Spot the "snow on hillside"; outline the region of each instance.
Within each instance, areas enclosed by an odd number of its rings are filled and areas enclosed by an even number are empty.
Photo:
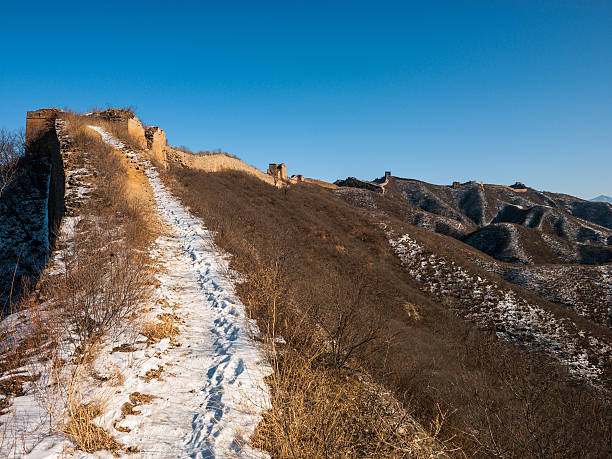
[[[527,345],[548,353],[566,365],[573,374],[584,378],[596,385],[600,384],[604,365],[612,359],[612,347],[586,332],[578,328],[574,322],[566,318],[559,318],[550,312],[517,296],[513,291],[503,288],[496,283],[471,273],[440,255],[428,253],[423,246],[407,234],[397,238],[389,233],[390,243],[407,270],[427,293],[439,296],[456,297],[460,315],[484,326],[492,323],[498,336],[515,342],[522,345]]]
[[[558,304],[594,322],[607,327],[612,327],[612,264],[606,264],[598,266],[557,264],[518,266],[504,265],[478,257],[472,257],[471,261],[483,268],[498,275],[506,280],[534,293],[544,299]]]

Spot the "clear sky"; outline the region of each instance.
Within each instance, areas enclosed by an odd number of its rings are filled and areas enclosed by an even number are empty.
[[[374,179],[390,169],[394,175],[443,184],[474,179],[506,184],[519,180],[538,189],[570,193],[588,199],[600,194],[612,195],[612,1],[501,1],[341,2],[183,1],[2,2],[0,81],[0,127],[13,128],[25,126],[25,111],[54,105],[83,111],[95,106],[133,104],[144,123],[162,126],[172,145],[187,145],[193,150],[221,148],[264,170],[269,162],[286,162],[289,172],[329,180],[351,176]]]

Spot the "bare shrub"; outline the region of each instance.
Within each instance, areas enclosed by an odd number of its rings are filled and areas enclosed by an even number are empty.
[[[16,131],[9,131],[4,129],[0,129],[0,198],[5,190],[17,177],[19,159],[25,154],[25,132],[23,129]]]
[[[11,397],[23,394],[23,384],[30,382],[49,417],[49,428],[70,438],[81,451],[90,452],[105,449],[117,454],[121,447],[108,432],[96,425],[96,419],[102,411],[103,399],[93,397],[84,381],[97,376],[89,366],[95,357],[98,336],[127,329],[143,301],[147,296],[151,278],[147,247],[155,236],[155,216],[147,196],[130,185],[130,171],[120,155],[102,141],[99,135],[89,128],[92,120],[72,112],[65,112],[60,115],[66,121],[72,158],[79,157],[79,166],[88,168],[94,178],[86,203],[78,209],[78,223],[74,228],[74,233],[63,238],[55,257],[58,269],[43,272],[35,291],[24,290],[19,303],[10,309],[20,311],[4,321],[0,332],[0,408],[10,407]],[[21,446],[16,438],[13,446],[8,445],[9,450],[18,451]],[[123,376],[117,372],[115,379],[119,382]]]
[[[376,341],[379,337],[380,324],[376,318],[371,316],[371,306],[366,304],[369,296],[368,291],[373,289],[372,281],[365,275],[357,276],[351,282],[333,272],[325,283],[312,287],[327,290],[327,295],[313,298],[314,305],[311,314],[316,324],[323,330],[326,350],[327,364],[338,369],[345,367],[351,358],[369,344]]]
[[[82,360],[73,364],[67,364],[57,357],[51,363],[50,368],[44,381],[39,382],[38,386],[42,400],[46,404],[45,408],[50,418],[50,427],[56,432],[64,435],[73,442],[77,449],[87,453],[103,450],[108,450],[115,454],[123,447],[107,431],[95,424],[95,420],[102,415],[108,400],[108,394],[99,393],[85,396],[85,390],[87,370]]]
[[[61,300],[65,319],[78,339],[80,346],[85,346],[97,337],[126,324],[130,316],[134,314],[147,295],[149,278],[147,257],[139,250],[150,241],[150,223],[146,217],[147,206],[143,206],[140,201],[135,202],[127,192],[127,172],[116,153],[93,132],[81,117],[70,118],[69,131],[79,147],[87,150],[89,160],[95,171],[102,186],[96,187],[92,195],[86,214],[82,218],[68,246],[62,255],[64,268],[62,275],[56,282],[53,296]],[[133,227],[138,227],[137,235]]]
[[[92,120],[76,115],[68,115],[68,130],[76,148],[86,151],[89,164],[94,169],[99,185],[95,187],[75,233],[63,254],[64,271],[54,286],[54,296],[61,299],[65,318],[78,338],[80,346],[102,334],[125,325],[147,295],[149,279],[148,258],[142,250],[151,240],[152,232],[150,204],[143,204],[142,199],[135,199],[128,191],[128,173],[120,158],[89,126]]]
[[[120,235],[110,229],[100,229],[99,222],[93,221],[90,230],[85,234],[78,235],[73,242],[73,249],[64,255],[65,271],[56,286],[56,297],[61,299],[63,312],[74,334],[79,340],[79,345],[83,346],[91,340],[126,323],[128,318],[135,312],[146,296],[148,285],[148,276],[141,256],[129,248],[124,241],[115,239]]]

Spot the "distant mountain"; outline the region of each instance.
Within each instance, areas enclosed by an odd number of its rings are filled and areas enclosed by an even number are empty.
[[[336,193],[349,202],[394,216],[406,222],[434,232],[451,236],[501,261],[522,264],[578,263],[583,264],[598,264],[612,262],[612,207],[602,202],[589,202],[569,195],[538,191],[519,183],[509,186],[478,183],[474,181],[463,183],[455,182],[452,186],[430,184],[422,181],[391,176],[386,183],[377,185],[377,192],[361,185],[366,182],[353,183],[356,179],[336,182],[341,188]]]
[[[604,195],[600,195],[600,196],[594,198],[589,201],[593,202],[606,202],[612,204],[612,197]]]

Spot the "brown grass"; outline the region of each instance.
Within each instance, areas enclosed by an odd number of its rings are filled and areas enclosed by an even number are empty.
[[[129,395],[130,402],[126,402],[122,407],[121,411],[122,419],[129,415],[137,415],[141,413],[140,411],[134,409],[135,407],[140,405],[149,403],[156,398],[158,398],[157,396],[146,394],[142,394],[138,392],[135,392]]]
[[[441,413],[448,413],[437,433],[438,442],[453,455],[525,457],[605,457],[612,442],[612,417],[608,398],[569,377],[567,371],[543,355],[525,352],[499,339],[489,330],[481,330],[455,315],[446,303],[423,295],[390,248],[385,233],[370,216],[336,198],[328,191],[306,183],[278,190],[241,173],[210,173],[174,168],[163,177],[188,207],[216,232],[215,242],[234,256],[230,266],[250,280],[237,286],[237,292],[269,340],[281,335],[288,343],[283,359],[305,358],[311,367],[295,362],[279,361],[274,378],[269,381],[274,394],[272,411],[266,418],[270,424],[261,429],[257,441],[279,457],[292,457],[289,445],[304,444],[297,430],[283,425],[282,415],[301,403],[299,418],[316,420],[331,405],[314,397],[315,402],[303,403],[293,397],[307,397],[298,392],[290,396],[294,368],[302,369],[302,388],[319,380],[334,381],[330,394],[342,394],[343,383],[349,393],[355,389],[342,375],[372,374],[376,383],[389,388],[421,425],[428,427]],[[335,455],[340,451],[350,451],[344,440],[345,428],[331,429],[331,436],[315,436],[314,443],[299,451]],[[423,231],[415,233],[429,245],[449,253],[447,238]],[[356,414],[363,399],[357,396],[344,408]],[[392,430],[384,430],[388,444],[398,445]],[[463,257],[446,254],[461,266],[467,266]],[[378,449],[360,450],[361,455],[377,454]],[[363,448],[359,439],[355,439],[355,449]],[[381,426],[394,424],[380,419]],[[325,449],[332,443],[337,450]]]
[[[163,367],[157,367],[159,368],[148,370],[145,374],[145,378],[146,382],[150,382],[152,379],[156,379],[160,381],[163,381],[161,375],[163,371]]]
[[[102,409],[97,405],[93,403],[87,403],[74,406],[70,406],[68,414],[69,418],[62,428],[62,432],[70,438],[78,449],[87,453],[91,453],[102,450],[110,451],[117,456],[123,445],[119,443],[105,430],[93,423],[94,419],[98,417],[102,414]]]
[[[85,372],[94,378],[99,377],[91,368],[99,338],[109,333],[120,332],[135,316],[142,301],[147,297],[151,276],[151,262],[146,254],[159,229],[152,205],[152,198],[144,173],[103,142],[98,134],[88,128],[88,124],[98,124],[96,119],[82,117],[72,111],[60,115],[66,122],[70,140],[71,159],[88,168],[93,175],[95,182],[86,204],[77,210],[80,220],[71,241],[62,240],[57,249],[67,267],[61,275],[43,274],[34,292],[25,291],[20,300],[11,310],[28,309],[27,323],[19,321],[7,328],[0,341],[0,373],[2,377],[3,407],[8,407],[12,396],[21,395],[23,382],[34,381],[47,408],[55,429],[73,440],[77,448],[87,452],[107,449],[115,453],[122,447],[109,434],[93,422],[100,414],[102,405],[83,396],[79,382]],[[80,340],[72,359],[61,358],[68,350],[59,347],[66,329],[73,331]],[[27,369],[36,367],[37,362],[48,364],[52,371],[48,378],[36,382],[38,376]],[[110,378],[110,384],[121,384],[123,376],[118,372]],[[121,137],[110,125],[106,124],[110,131]]]
[[[145,322],[143,325],[142,335],[146,337],[149,343],[156,343],[164,339],[169,339],[172,345],[177,345],[176,338],[180,333],[178,329],[175,325],[180,319],[174,314],[164,313],[157,316],[158,321],[152,322]]]
[[[377,386],[360,381],[353,372],[334,371],[315,365],[297,353],[289,351],[272,360],[275,372],[266,379],[270,391],[272,408],[265,412],[263,420],[258,426],[253,439],[254,446],[268,451],[273,457],[286,458],[319,457],[442,457],[444,447],[436,441],[435,436],[423,431],[390,396],[384,397]]]
[[[126,323],[147,296],[150,280],[150,263],[145,250],[152,241],[156,226],[151,201],[140,182],[138,187],[132,184],[135,174],[120,154],[101,141],[99,135],[87,127],[93,121],[73,114],[66,114],[67,128],[73,140],[72,148],[86,152],[87,162],[96,171],[98,184],[92,193],[86,208],[82,209],[80,222],[76,229],[70,249],[63,252],[66,268],[63,277],[53,279],[52,296],[61,298],[66,319],[83,344]]]

